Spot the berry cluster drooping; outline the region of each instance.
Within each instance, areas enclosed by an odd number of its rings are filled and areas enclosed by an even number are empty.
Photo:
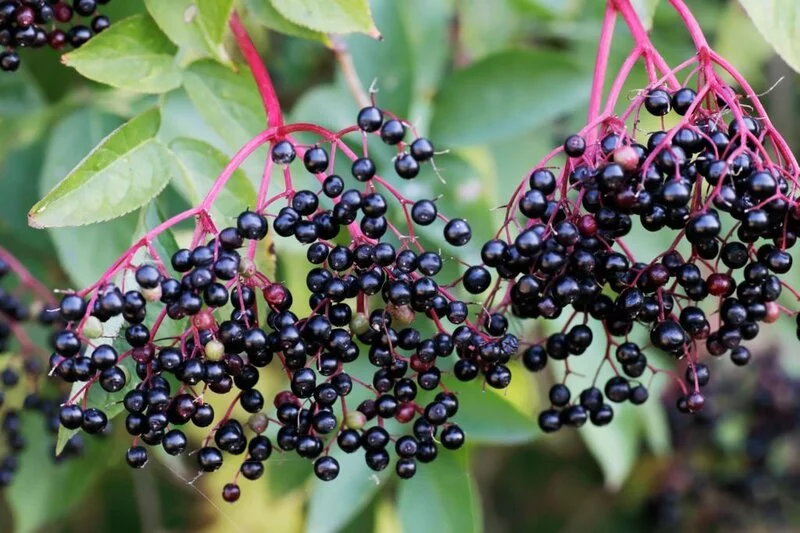
[[[76,49],[86,43],[92,36],[105,30],[111,25],[108,17],[97,13],[98,5],[108,4],[111,0],[75,0],[71,2],[56,0],[5,0],[0,3],[0,44],[4,49],[0,54],[0,69],[10,73],[18,69],[21,63],[18,48],[41,48],[49,45],[52,49],[59,50],[68,45]]]
[[[599,113],[599,98],[586,127],[545,158],[518,187],[507,207],[507,218],[496,239],[483,245],[483,265],[495,271],[498,279],[484,307],[524,319],[555,319],[568,312],[563,329],[525,347],[521,360],[530,371],[539,372],[552,361],[564,361],[564,379],[549,390],[550,407],[539,413],[539,425],[545,433],[590,422],[601,427],[613,419],[613,403],[641,404],[649,399],[648,387],[657,373],[676,374],[653,366],[650,353],[668,354],[684,368],[685,379],[674,378],[683,392],[677,402],[677,409],[688,414],[702,410],[705,401],[701,389],[709,382],[709,367],[700,361],[701,355],[728,355],[735,365],[746,365],[752,357],[744,342],[754,339],[765,324],[777,321],[781,314],[795,315],[777,302],[785,290],[799,296],[786,282],[793,261],[789,252],[800,230],[799,169],[795,158],[771,123],[746,82],[721,58],[708,48],[673,71],[656,55],[642,52],[649,40],[627,2],[618,3],[638,42],[614,84],[605,112]],[[572,395],[570,363],[599,342],[605,354],[597,366],[610,365],[614,376],[599,383],[600,367],[588,387]],[[614,106],[628,73],[639,56],[644,58],[652,82],[618,115]],[[653,258],[624,244],[626,236],[670,232],[670,244]],[[643,132],[640,125],[644,113],[661,122],[661,130]],[[732,75],[743,88],[738,92],[716,72],[721,69]],[[687,81],[682,86],[674,76],[696,63]],[[560,168],[555,158],[563,154]]]
[[[205,210],[214,200],[213,190],[201,207],[173,218],[173,223],[196,214],[198,222],[192,244],[162,259],[152,243],[171,221],[144,236],[98,283],[84,291],[64,295],[59,310],[67,326],[53,338],[52,373],[75,386],[73,395],[60,411],[61,423],[67,430],[102,431],[109,421],[103,405],[90,405],[95,389],[119,396],[125,411],[125,426],[134,441],[127,453],[128,464],[139,469],[149,460],[147,446],[160,446],[171,456],[191,452],[202,472],[219,470],[227,453],[240,463],[240,475],[249,480],[259,479],[274,448],[312,461],[316,476],[325,481],[337,478],[340,466],[331,449],[363,454],[367,466],[377,472],[388,467],[396,455],[395,470],[399,478],[412,478],[419,464],[433,461],[443,448],[450,451],[464,446],[465,434],[456,422],[459,400],[442,382],[442,372],[450,372],[456,352],[455,376],[464,381],[483,376],[492,387],[507,387],[511,374],[504,364],[516,353],[518,342],[498,315],[479,327],[470,322],[468,304],[454,296],[440,279],[444,261],[438,247],[427,250],[414,228],[437,227],[445,242],[457,248],[471,241],[471,228],[464,219],[446,219],[432,199],[409,200],[375,170],[380,162],[390,163],[399,179],[412,181],[435,156],[432,142],[420,136],[407,142],[409,125],[370,105],[359,112],[356,125],[334,134],[316,126],[289,125],[271,139],[266,176],[276,169],[285,177],[284,191],[269,197],[269,183],[263,183],[256,207],[240,212],[234,225],[218,230]],[[310,299],[299,303],[289,287],[270,278],[255,259],[257,251],[273,238],[291,239],[305,247],[306,262],[292,267],[304,271]],[[258,386],[265,368],[277,364],[286,377],[285,390],[266,391]],[[367,152],[367,140],[374,136],[397,152],[387,161],[374,160]],[[294,187],[300,165],[319,185],[305,190]],[[323,137],[317,144],[302,145],[288,135],[300,130]],[[191,444],[185,425],[210,428],[201,443]],[[363,154],[354,154],[342,138],[351,133],[364,139]],[[231,394],[232,400],[225,412],[215,410],[209,397]],[[225,500],[237,500],[241,491],[235,479],[222,490]],[[349,177],[334,173],[336,155],[348,157]],[[473,293],[474,276],[468,272],[462,283]]]
[[[51,328],[59,322],[58,312],[49,308],[50,294],[7,252],[0,247],[0,488],[8,486],[12,481],[20,463],[19,456],[26,448],[29,440],[23,425],[34,424],[43,425],[55,444],[55,436],[59,429],[59,405],[64,399],[62,395],[46,383],[46,371],[43,355],[29,335],[29,330],[35,325],[45,328]],[[77,455],[82,451],[82,439],[77,436],[70,440],[61,459]]]
[[[609,0],[601,43],[607,44],[617,11],[625,17],[637,44],[611,88],[605,111],[599,112],[606,61],[598,61],[587,126],[567,140],[526,175],[506,206],[505,220],[493,239],[476,246],[475,261],[465,267],[438,248],[475,245],[468,222],[440,214],[438,198],[407,199],[400,185],[434,169],[434,146],[409,124],[372,104],[360,110],[354,125],[336,132],[308,123],[284,124],[271,81],[236,15],[230,26],[257,82],[269,117],[269,126],[234,155],[200,204],[148,230],[92,287],[63,296],[59,311],[67,326],[53,338],[52,373],[75,385],[59,416],[65,431],[103,432],[120,404],[133,442],[126,459],[135,469],[146,465],[149,446],[161,446],[167,454],[192,454],[201,472],[218,471],[227,455],[238,457],[239,473],[223,490],[224,500],[240,498],[239,477],[259,479],[272,453],[295,453],[311,461],[317,478],[328,481],[338,477],[340,453],[361,453],[367,466],[377,472],[393,466],[399,478],[409,478],[444,449],[459,449],[467,438],[458,423],[459,398],[451,379],[505,389],[512,381],[510,361],[517,356],[530,372],[563,365],[564,377],[549,390],[549,403],[537,421],[545,433],[590,422],[601,427],[613,420],[615,403],[646,403],[654,376],[669,374],[682,390],[677,408],[690,414],[702,409],[710,370],[700,356],[729,354],[735,365],[746,365],[751,354],[743,344],[788,310],[776,301],[785,291],[800,296],[784,282],[800,223],[797,190],[799,166],[746,82],[706,45],[687,21],[701,53],[672,71],[658,55],[627,0]],[[256,200],[228,220],[211,209],[227,181],[250,155],[263,145],[270,146]],[[304,248],[305,258],[291,263],[292,274],[302,273],[310,298],[301,298],[295,284],[280,282],[256,257],[279,238]],[[626,79],[638,59],[643,59],[650,81],[623,112],[614,109]],[[669,233],[674,238],[653,258],[624,243],[629,233]],[[572,363],[600,345],[596,376],[575,395]],[[194,235],[184,249],[169,250],[169,229],[194,217]],[[563,327],[536,340],[528,338],[533,320],[540,330],[563,317]],[[265,390],[267,366],[285,375],[285,386]],[[661,129],[641,134],[641,113],[661,119]],[[673,357],[681,374],[653,365],[662,356]],[[717,69],[729,72],[743,89],[739,92],[722,80]],[[192,443],[188,425],[207,429],[200,443]],[[682,85],[675,74],[696,65]],[[393,181],[380,176],[384,166],[396,175]],[[599,379],[606,365],[614,376]],[[218,395],[231,401],[219,410]]]

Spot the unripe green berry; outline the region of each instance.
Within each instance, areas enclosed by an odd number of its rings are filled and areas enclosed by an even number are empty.
[[[103,326],[101,322],[97,317],[93,316],[89,316],[84,325],[82,333],[88,339],[95,339],[101,337],[103,333]]]
[[[367,420],[365,415],[359,411],[354,410],[347,413],[344,418],[344,425],[349,428],[357,430],[363,428]]]
[[[205,351],[206,359],[212,361],[219,361],[224,357],[225,353],[225,349],[223,344],[217,340],[213,339],[205,345]]]

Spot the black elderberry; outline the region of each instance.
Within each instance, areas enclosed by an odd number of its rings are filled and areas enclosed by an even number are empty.
[[[352,163],[351,172],[355,179],[361,182],[366,182],[370,180],[375,176],[376,170],[374,162],[368,158],[358,158]]]
[[[584,154],[586,147],[586,140],[581,136],[576,134],[568,136],[564,143],[564,150],[567,155],[574,158],[580,157]]]
[[[668,93],[661,89],[652,89],[644,97],[644,105],[648,112],[656,116],[662,116],[667,114],[671,108],[671,99]]]
[[[398,120],[392,119],[387,121],[386,121],[380,129],[380,135],[383,142],[389,145],[395,145],[401,142],[405,135],[405,126]]]
[[[365,132],[374,132],[380,129],[383,122],[383,112],[378,108],[373,106],[369,106],[361,109],[358,114],[357,119],[357,124],[360,129]]]
[[[419,163],[411,154],[402,153],[397,156],[394,161],[394,168],[398,176],[404,179],[413,179],[419,174],[420,168]]]

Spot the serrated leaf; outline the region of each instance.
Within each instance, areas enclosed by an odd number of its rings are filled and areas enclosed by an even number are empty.
[[[168,40],[149,16],[143,14],[130,17],[114,24],[107,30],[96,36],[80,48],[63,56],[62,61],[89,79],[127,90],[146,93],[162,93],[180,86],[181,73],[174,59],[177,48]]]
[[[796,71],[800,73],[800,4],[794,0],[740,0],[741,4],[747,12],[758,30],[787,64]]]
[[[456,380],[447,380],[446,387],[457,395],[459,403],[459,410],[454,420],[464,431],[470,443],[487,443],[505,445],[510,445],[533,441],[541,434],[536,421],[527,415],[522,413],[502,396],[493,392],[483,389],[482,383],[476,381],[464,383]]]
[[[136,226],[136,214],[129,215],[101,224],[70,228],[50,228],[48,232],[62,266],[74,284],[72,288],[82,288],[94,283],[111,263],[130,246],[130,237]],[[87,154],[105,137],[124,122],[117,117],[94,109],[81,109],[69,115],[54,125],[44,153],[41,175],[35,197],[43,197]],[[100,242],[104,245],[95,247],[90,254],[85,253],[84,248],[86,242]]]
[[[464,69],[455,72],[444,81],[434,100],[434,108],[431,126],[431,135],[443,148],[478,144],[509,137],[528,131],[584,104],[588,96],[586,89],[589,77],[566,52],[510,50],[489,56]]]
[[[269,0],[244,0],[244,3],[252,17],[260,24],[272,30],[292,36],[309,39],[318,40],[327,44],[329,43],[329,38],[324,33],[312,30],[306,27],[297,24],[287,19],[276,10]]]
[[[145,0],[146,7],[155,22],[171,41],[180,48],[181,59],[184,64],[199,58],[212,57],[223,63],[231,63],[223,45],[224,31],[232,9],[233,0],[171,0],[166,2],[162,0]]]
[[[417,464],[417,474],[411,479],[400,482],[397,501],[398,512],[404,533],[412,533],[427,531],[434,531],[438,533],[476,533],[483,530],[481,506],[476,485],[470,473],[465,451],[453,452],[442,450],[437,460],[429,464]]]
[[[243,68],[237,73],[232,72],[217,64],[207,61],[203,61],[191,65],[184,74],[184,87],[197,110],[205,120],[225,141],[231,149],[237,150],[258,133],[266,128],[266,115],[254,80],[249,71]]]
[[[324,33],[335,33],[342,34],[356,32],[366,33],[376,38],[380,35],[372,20],[370,8],[368,0],[327,0],[323,2],[316,0],[271,0],[273,7],[287,19],[296,24]]]
[[[185,169],[173,183],[178,190],[190,204],[197,205],[203,200],[230,159],[224,154],[208,144],[198,140],[186,138],[177,138],[168,146]],[[228,221],[256,203],[256,190],[241,170],[236,170],[230,178],[212,206],[213,212]]]
[[[53,227],[78,226],[117,218],[144,205],[163,190],[179,169],[171,153],[156,138],[160,123],[159,109],[152,109],[141,114],[116,130],[107,137],[59,183],[41,200],[29,212],[29,225],[36,227]]]
[[[655,11],[658,4],[659,0],[632,0],[631,2],[642,24],[647,31],[652,28]]]
[[[340,466],[340,474],[334,481],[325,482],[315,479],[309,501],[306,529],[307,533],[334,533],[339,531],[372,500],[377,493],[385,484],[392,471],[391,465],[380,472],[374,472],[366,466],[363,453],[347,454],[335,447],[330,455],[336,458]]]

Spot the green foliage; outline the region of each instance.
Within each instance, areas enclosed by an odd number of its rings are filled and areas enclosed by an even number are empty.
[[[273,7],[284,17],[295,24],[317,31],[327,33],[340,33],[361,32],[376,36],[380,35],[372,22],[370,8],[368,0],[329,0],[325,2],[316,2],[312,0],[270,0]]]
[[[483,531],[481,507],[477,488],[467,468],[468,464],[466,452],[444,454],[431,464],[422,469],[410,480],[403,482],[399,488],[397,510],[404,532],[424,531],[434,531],[444,533],[478,533]]]
[[[105,32],[90,41],[83,47],[64,56],[63,60],[65,64],[74,68],[82,75],[90,79],[119,88],[143,93],[161,93],[176,88],[180,83],[180,71],[174,61],[175,47],[164,35],[152,19],[145,15],[137,15],[114,24]]]
[[[759,31],[786,63],[792,67],[796,72],[800,72],[800,4],[792,0],[739,0],[742,5]]]
[[[457,71],[443,82],[434,102],[434,110],[430,134],[440,143],[449,147],[478,144],[505,138],[532,130],[563,114],[583,106],[588,98],[589,75],[578,66],[567,53],[552,51],[536,51],[508,50],[485,58],[464,69]]]
[[[144,205],[161,192],[178,170],[176,162],[166,147],[155,138],[161,121],[158,109],[151,109],[141,114],[116,130],[97,145],[89,155],[82,161],[40,201],[30,210],[29,223],[35,227],[53,227],[76,226],[109,220],[122,216]]]

